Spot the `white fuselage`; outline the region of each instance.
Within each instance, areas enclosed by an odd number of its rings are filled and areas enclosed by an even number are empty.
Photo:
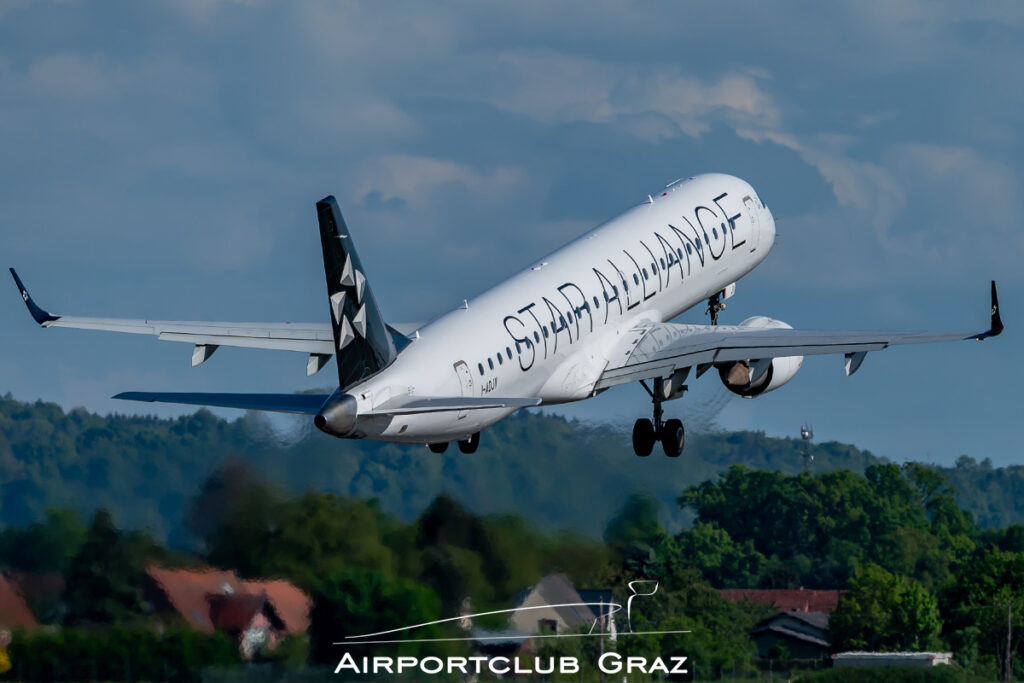
[[[638,321],[666,322],[742,278],[764,259],[775,242],[774,218],[748,183],[730,175],[708,174],[676,182],[639,205],[593,229],[483,293],[419,329],[416,337],[388,368],[347,391],[357,398],[361,412],[397,396],[540,397],[545,405],[581,400],[595,395],[595,385],[615,349]],[[357,434],[379,440],[403,442],[447,441],[465,438],[512,413],[512,408],[358,418]]]

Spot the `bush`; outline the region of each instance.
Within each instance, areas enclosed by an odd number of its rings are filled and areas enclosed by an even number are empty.
[[[990,680],[977,677],[967,673],[963,670],[953,666],[940,665],[933,668],[855,667],[832,668],[805,674],[796,679],[801,683],[979,683]]]
[[[240,656],[233,641],[225,634],[208,635],[187,629],[174,629],[161,634],[149,629],[116,629],[88,630],[64,629],[60,631],[31,633],[15,631],[9,651],[12,667],[5,677],[12,680],[150,680],[183,681],[199,680],[202,669],[207,666],[237,663]]]

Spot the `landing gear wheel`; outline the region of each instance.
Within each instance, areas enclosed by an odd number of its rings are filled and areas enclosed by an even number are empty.
[[[677,419],[669,419],[664,424],[661,431],[660,438],[666,455],[673,458],[678,457],[682,453],[685,442],[685,431],[682,422]]]
[[[480,441],[480,433],[476,432],[467,439],[458,441],[458,447],[461,452],[465,454],[471,454],[476,452]]]
[[[430,451],[434,453],[439,454],[443,453],[447,450],[448,446],[448,442],[436,442],[427,444]]]
[[[632,436],[632,440],[634,451],[637,456],[644,457],[649,456],[652,452],[656,437],[654,426],[651,420],[647,419],[638,419],[634,425]]]

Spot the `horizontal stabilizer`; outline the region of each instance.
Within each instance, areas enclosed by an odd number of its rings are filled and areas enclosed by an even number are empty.
[[[509,408],[519,408],[535,406],[541,403],[541,398],[462,397],[413,397],[405,396],[395,398],[385,402],[370,411],[360,413],[360,415],[391,415],[423,413],[445,411],[458,411],[480,409]]]
[[[240,409],[316,415],[330,394],[276,394],[157,392],[124,392],[114,396],[115,399],[139,401],[235,408]]]

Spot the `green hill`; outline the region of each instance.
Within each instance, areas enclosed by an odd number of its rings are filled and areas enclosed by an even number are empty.
[[[800,441],[767,437],[755,432],[696,434],[689,437],[685,456],[674,460],[657,454],[642,460],[632,454],[627,433],[618,427],[573,421],[538,412],[522,412],[488,430],[476,455],[463,455],[453,448],[443,455],[431,454],[426,448],[332,439],[311,428],[299,428],[291,438],[283,438],[262,417],[252,414],[226,421],[204,410],[176,419],[113,415],[99,416],[80,409],[65,412],[56,404],[18,402],[8,395],[0,400],[0,523],[19,526],[40,518],[48,507],[74,508],[88,514],[98,506],[109,507],[120,525],[147,528],[177,547],[192,543],[181,527],[185,508],[211,473],[227,462],[242,462],[256,474],[290,491],[301,492],[308,488],[380,500],[381,506],[403,520],[411,520],[444,491],[479,513],[515,512],[546,529],[570,529],[596,536],[630,493],[645,490],[664,503],[665,524],[671,529],[690,521],[675,501],[685,487],[714,477],[732,463],[795,474],[805,467]],[[1024,467],[996,468],[963,457],[954,468],[941,468],[957,486],[962,504],[990,527],[1024,520]],[[813,472],[847,469],[859,472],[879,458],[852,446],[831,442],[813,445]]]

